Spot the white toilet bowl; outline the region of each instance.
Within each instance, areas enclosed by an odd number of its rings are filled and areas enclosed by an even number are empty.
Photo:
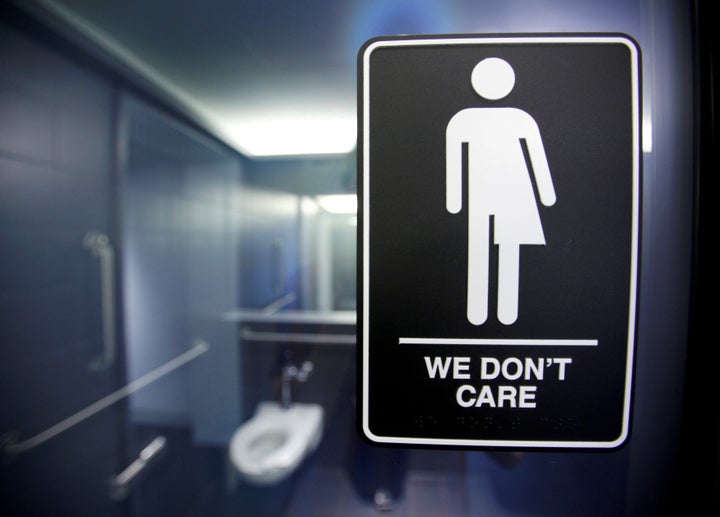
[[[316,449],[320,442],[323,431],[324,410],[320,405],[294,403],[287,407],[275,402],[263,402],[258,405],[255,415],[236,430],[231,439],[229,450],[230,459],[240,475],[248,482],[258,485],[266,485],[278,483],[294,472],[308,455]]]

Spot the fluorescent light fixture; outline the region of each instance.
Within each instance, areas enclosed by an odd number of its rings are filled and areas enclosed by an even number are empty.
[[[328,195],[318,196],[317,200],[320,206],[327,212],[335,214],[357,214],[357,196],[354,194],[340,194],[338,195]]]
[[[243,154],[252,157],[343,154],[351,153],[356,146],[357,126],[354,114],[324,114],[320,110],[305,115],[277,113],[258,116],[239,116],[233,120],[224,124],[223,133],[236,144]]]

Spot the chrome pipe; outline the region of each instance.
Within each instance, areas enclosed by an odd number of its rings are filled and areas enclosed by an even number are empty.
[[[292,401],[292,394],[291,385],[292,381],[303,382],[307,381],[314,368],[313,362],[305,360],[299,369],[295,364],[288,364],[283,367],[281,373],[281,403],[283,407],[289,407]]]

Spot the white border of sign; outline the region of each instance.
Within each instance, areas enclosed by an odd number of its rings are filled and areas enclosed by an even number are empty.
[[[376,40],[367,46],[362,54],[363,86],[363,127],[362,131],[363,189],[363,244],[362,249],[363,279],[362,292],[363,296],[362,345],[362,427],[366,437],[378,443],[416,445],[535,448],[614,448],[624,443],[628,436],[629,430],[636,316],[638,268],[640,191],[640,76],[639,49],[631,38],[620,35],[580,35],[576,36],[525,36],[461,37]],[[369,320],[370,230],[369,218],[370,202],[370,172],[369,167],[371,150],[369,144],[370,111],[369,107],[370,57],[373,51],[382,47],[416,46],[499,44],[534,44],[538,43],[566,44],[577,43],[620,44],[627,46],[631,53],[632,101],[633,168],[631,277],[630,281],[626,368],[622,430],[617,439],[609,442],[579,441],[540,441],[470,440],[380,436],[373,434],[369,428]]]

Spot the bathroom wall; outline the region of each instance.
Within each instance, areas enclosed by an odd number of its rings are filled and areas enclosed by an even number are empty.
[[[77,56],[51,37],[29,38],[23,18],[6,18],[0,13],[0,254],[0,442],[20,444],[18,453],[3,451],[0,467],[0,514],[48,514],[60,508],[84,508],[88,513],[112,515],[119,509],[107,498],[105,481],[120,465],[124,412],[122,403],[65,433],[45,441],[25,442],[124,384],[121,349],[116,363],[95,369],[89,365],[104,351],[99,258],[82,244],[87,231],[106,233],[112,246],[118,246],[113,199],[115,192],[114,156],[116,88],[95,64]]]
[[[301,296],[300,287],[300,257],[299,224],[300,200],[298,196],[290,193],[255,187],[244,182],[240,194],[237,208],[238,226],[238,258],[237,262],[240,288],[235,306],[228,308],[259,309],[267,307],[287,295],[287,302],[281,308],[299,308]]]
[[[177,425],[192,425],[198,441],[225,443],[238,422],[240,384],[235,329],[221,321],[222,313],[236,307],[238,295],[240,192],[241,166],[236,157],[189,127],[137,98],[125,96],[122,104],[126,147],[124,160],[121,202],[124,254],[125,321],[129,378],[134,379],[181,354],[200,339],[210,344],[210,351],[189,367],[180,369],[130,397],[131,418],[134,423]]]
[[[310,310],[333,310],[332,295],[332,232],[338,217],[320,210],[317,199],[318,195],[353,194],[356,188],[355,153],[344,155],[269,158],[244,161],[243,174],[244,198],[241,230],[242,250],[267,250],[268,243],[260,244],[263,240],[279,238],[284,241],[287,273],[291,281],[287,289],[293,289],[297,300],[286,308]],[[263,263],[251,260],[243,262],[242,278],[241,307],[258,308],[269,297],[267,280],[260,280]],[[351,245],[340,267],[347,265],[354,271],[355,230],[343,232],[346,244]]]

